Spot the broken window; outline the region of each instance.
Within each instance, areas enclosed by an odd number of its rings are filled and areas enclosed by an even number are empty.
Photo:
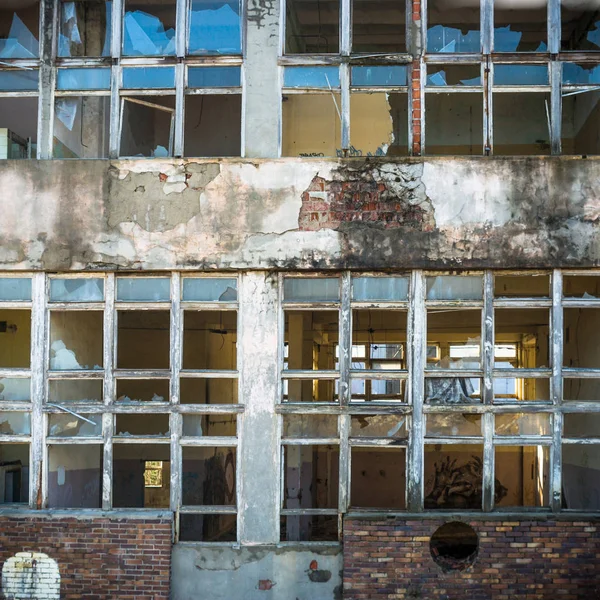
[[[600,308],[582,308],[566,307],[563,314],[564,328],[564,343],[563,366],[578,369],[600,369],[600,353],[597,349],[597,337],[600,326]]]
[[[0,368],[29,368],[30,364],[31,320],[31,310],[22,310],[0,309]]]
[[[561,0],[561,7],[562,11],[561,16],[562,31],[561,40],[561,50],[566,51],[578,51],[583,52],[596,51],[600,50],[600,24],[599,5],[597,0]]]
[[[100,403],[103,399],[103,383],[101,379],[52,379],[49,381],[48,394],[48,402],[52,404],[75,403]]]
[[[239,0],[227,2],[221,0],[191,0],[189,15],[189,30],[188,53],[194,55],[219,54],[241,54],[241,9]]]
[[[0,159],[15,159],[36,158],[37,148],[38,99],[34,97],[11,97],[1,96],[0,101]]]
[[[563,508],[573,510],[596,511],[600,510],[600,443],[588,444],[562,443],[562,476]]]
[[[27,412],[5,411],[0,411],[0,436],[4,435],[17,436],[24,435],[28,436],[31,432],[31,414]]]
[[[495,435],[500,436],[548,436],[552,434],[552,424],[551,415],[544,413],[508,413],[504,414],[497,414],[495,418]]]
[[[378,438],[399,440],[397,439],[407,439],[408,434],[407,423],[407,415],[403,414],[392,415],[380,414],[361,414],[351,416],[351,421],[350,436],[354,438],[368,438],[372,440]]]
[[[0,402],[30,402],[31,398],[31,381],[29,377],[25,378],[0,377]]]
[[[356,53],[400,53],[406,51],[406,3],[402,0],[397,2],[370,0],[352,0],[352,50]]]
[[[306,54],[339,53],[340,2],[336,0],[325,3],[321,3],[311,0],[307,1],[297,0],[286,0],[285,25],[285,54]]]
[[[169,369],[170,325],[170,316],[168,311],[160,310],[145,310],[135,311],[119,310],[117,316],[118,323],[117,368],[126,369]]]
[[[160,56],[175,55],[176,51],[175,26],[176,16],[176,0],[160,0],[156,1],[142,0],[124,0],[125,11],[123,23],[123,56]]]
[[[496,368],[503,368],[510,369],[516,367],[528,369],[541,369],[550,367],[549,334],[550,311],[546,309],[495,309],[495,338],[496,342],[495,351]],[[501,343],[515,343],[516,354],[512,362],[507,356],[507,349]]]
[[[481,68],[479,64],[464,64],[442,65],[432,65],[427,65],[427,76],[426,85],[433,87],[454,87],[458,86],[465,87],[481,87],[482,83],[481,74]]]
[[[547,0],[535,0],[528,3],[511,0],[494,0],[494,51],[499,52],[547,52]]]
[[[52,302],[101,302],[104,298],[104,280],[100,278],[89,278],[84,279],[80,278],[54,278],[50,280],[50,295],[49,300]]]
[[[111,42],[112,0],[60,0],[59,9],[59,26],[57,50],[57,55],[61,57],[103,57],[110,56]]]
[[[352,446],[351,451],[351,478],[350,505],[354,508],[367,508],[379,510],[406,510],[406,447],[362,447]]]
[[[481,422],[481,415],[470,413],[456,413],[428,413],[426,416],[426,435],[432,437],[482,437]]]
[[[480,13],[479,0],[460,0],[456,1],[444,0],[428,0],[427,25],[427,50],[431,53],[476,53],[481,51],[480,42]]]
[[[102,437],[102,415],[94,414],[80,414],[63,408],[61,413],[48,415],[48,437]]]
[[[180,404],[238,404],[238,379],[227,377],[223,378],[189,377],[183,372],[180,384]]]
[[[549,446],[535,445],[528,446],[515,445],[499,446],[495,447],[495,505],[499,507],[545,507],[549,505],[549,458],[550,450]]]
[[[231,414],[212,413],[210,414],[183,414],[183,424],[182,435],[185,437],[220,437],[224,436],[229,437],[235,437],[237,426],[237,415]]]
[[[157,402],[158,403],[168,402],[170,397],[169,390],[169,379],[150,379],[145,377],[142,379],[117,379],[116,384],[116,401],[120,403]]]
[[[115,425],[114,432],[116,436],[129,437],[168,437],[170,433],[169,418],[169,414],[119,414],[115,415]]]
[[[17,503],[27,503],[29,499],[30,443],[0,443],[0,504]]]
[[[52,310],[50,318],[50,370],[93,370],[102,369],[103,361],[103,315],[101,311]]]
[[[237,279],[233,278],[228,278],[186,277],[183,282],[182,300],[190,302],[237,302]]]
[[[9,59],[31,59],[39,57],[39,0],[19,0],[19,2],[10,2],[0,7],[0,60]]]
[[[317,437],[324,438],[336,438],[338,435],[338,420],[337,416],[333,415],[292,414],[283,416],[283,437],[288,438],[313,438]]]
[[[102,445],[98,444],[90,445],[54,444],[48,446],[48,508],[101,508],[103,450]]]
[[[538,274],[532,273],[527,275],[499,274],[494,276],[494,298],[508,298],[519,297],[526,298],[543,297],[550,298],[550,276],[547,274]]]

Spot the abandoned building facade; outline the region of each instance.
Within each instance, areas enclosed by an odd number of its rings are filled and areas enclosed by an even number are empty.
[[[0,0],[0,596],[7,600],[67,598],[209,600],[513,599],[600,599],[600,0]]]

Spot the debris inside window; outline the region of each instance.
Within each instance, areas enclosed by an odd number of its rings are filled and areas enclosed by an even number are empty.
[[[432,536],[430,542],[430,549],[433,560],[441,567],[444,572],[464,570],[473,564],[476,558],[478,550],[478,538],[476,532],[469,525],[459,522],[451,522],[443,525],[436,530]]]
[[[169,380],[164,380],[143,378],[145,379],[118,379],[116,382],[117,398],[117,402],[124,403],[147,402],[169,402]]]

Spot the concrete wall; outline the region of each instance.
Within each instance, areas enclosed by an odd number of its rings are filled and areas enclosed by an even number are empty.
[[[299,159],[275,160],[206,160],[54,161],[48,162],[8,161],[0,163],[0,187],[3,199],[3,218],[0,224],[0,269],[16,270],[147,269],[282,269],[515,267],[592,266],[600,265],[600,244],[598,235],[600,162],[593,159],[544,158],[470,159],[431,159],[326,161]]]

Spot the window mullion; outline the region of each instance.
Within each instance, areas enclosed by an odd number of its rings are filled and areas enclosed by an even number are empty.
[[[187,49],[186,45],[187,34],[188,0],[177,0],[176,13],[176,26],[175,30],[176,38],[176,53],[179,58],[185,57]]]
[[[180,373],[182,361],[182,341],[183,317],[181,307],[181,278],[179,273],[175,272],[171,278],[171,303],[170,326],[170,366],[171,370],[170,383],[170,400],[171,412],[169,417],[170,421],[171,442],[170,501],[171,510],[175,512],[179,511],[181,507],[181,485],[182,479],[181,474],[182,468],[180,439],[182,431],[182,415],[173,410],[173,406],[180,403]]]
[[[481,48],[483,55],[490,55],[492,47],[493,25],[493,0],[481,0],[480,12],[481,11],[480,17],[481,37]]]
[[[548,36],[548,51],[552,54],[558,54],[560,50],[561,26],[561,17],[560,0],[548,0],[548,9],[547,20],[548,24],[547,28]]]
[[[553,441],[550,456],[551,465],[550,472],[550,505],[553,512],[559,512],[562,504],[562,437],[563,415],[559,408],[562,403],[563,382],[562,377],[563,351],[563,319],[562,296],[562,272],[556,268],[552,275],[552,294],[553,304],[552,308],[550,338],[551,342],[552,378],[550,384],[551,399],[555,408],[553,423]]]
[[[174,125],[175,129],[173,156],[178,157],[182,157],[184,153],[184,117],[185,99],[184,95],[185,79],[185,66],[182,62],[176,65],[176,74],[175,109],[175,121]]]
[[[492,271],[486,271],[484,278],[484,308],[482,313],[483,355],[484,384],[482,391],[482,401],[484,405],[491,405],[493,401],[493,382],[492,375],[494,364],[494,310],[493,305],[494,277]],[[483,512],[489,512],[493,509],[494,487],[494,449],[493,445],[494,423],[494,413],[487,412],[482,415],[482,423],[484,443],[483,468]]]
[[[121,54],[122,27],[123,9],[123,0],[113,0],[112,5],[112,10],[111,55],[113,59],[119,59]]]
[[[103,444],[103,469],[102,492],[102,510],[109,510],[112,506],[113,445],[114,421],[110,408],[114,402],[115,393],[114,372],[114,358],[115,312],[114,308],[115,290],[115,274],[107,274],[104,283],[104,321],[103,325],[104,331],[103,349],[104,383],[104,401],[105,411],[102,418]]]
[[[340,376],[339,393],[341,406],[348,406],[351,392],[350,379],[350,365],[352,356],[351,273],[347,272],[342,275],[341,286],[341,303],[339,333],[339,362]],[[348,506],[350,479],[349,448],[350,414],[340,414],[339,421],[340,449],[339,454],[339,509],[341,513],[346,513]]]
[[[551,151],[553,155],[560,155],[562,151],[561,144],[561,137],[562,121],[561,117],[562,111],[562,63],[558,61],[552,61],[550,64],[551,100],[550,118],[551,124],[551,129],[550,133],[551,139]]]
[[[407,502],[408,509],[412,512],[421,512],[424,506],[423,491],[424,432],[424,415],[423,411],[424,393],[424,370],[426,359],[426,337],[424,276],[422,270],[416,270],[411,274],[410,301],[411,310],[410,315],[412,342],[409,348],[411,354],[409,379],[410,383],[412,407],[412,424],[408,444]]]

